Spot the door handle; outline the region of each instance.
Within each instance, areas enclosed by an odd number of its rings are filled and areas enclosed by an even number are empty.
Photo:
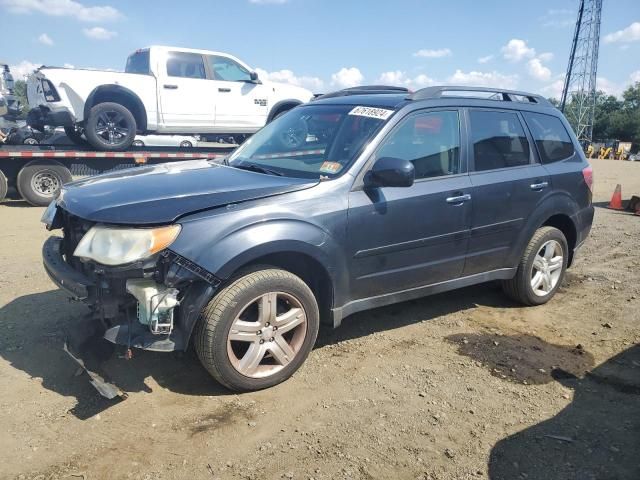
[[[461,204],[472,199],[470,194],[462,194],[464,195],[459,195],[446,198],[446,202],[450,204]]]
[[[538,191],[539,191],[549,186],[548,182],[544,181],[545,182],[535,183],[531,184],[530,186],[531,190]]]
[[[229,88],[218,88],[218,91],[221,92],[226,93],[231,92],[231,89]]]
[[[179,87],[176,85],[170,84],[166,84],[162,86],[166,89],[176,89]]]

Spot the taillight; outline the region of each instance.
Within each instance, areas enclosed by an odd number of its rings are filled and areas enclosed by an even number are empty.
[[[590,166],[583,168],[582,172],[585,182],[587,185],[590,191],[593,192],[593,170],[591,166]]]
[[[48,102],[56,102],[61,100],[53,84],[47,79],[41,79],[41,83],[45,97]]]

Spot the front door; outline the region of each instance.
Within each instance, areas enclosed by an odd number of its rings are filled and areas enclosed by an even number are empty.
[[[217,132],[227,129],[229,133],[247,131],[254,131],[264,126],[270,108],[268,87],[260,83],[251,80],[251,71],[229,57],[219,56],[207,56],[212,77],[213,88],[215,96],[216,114],[215,124]]]
[[[417,179],[411,187],[396,188],[356,189],[349,194],[348,243],[350,247],[350,282],[354,300],[454,279],[462,274],[467,247],[471,206],[470,185],[460,141],[459,114],[457,110],[427,111],[411,114],[399,123],[385,139],[375,153],[375,158],[392,157],[413,161]]]
[[[520,115],[514,111],[472,109],[468,112],[469,124],[469,150],[471,154],[470,177],[472,185],[473,205],[469,249],[464,275],[468,275],[513,266],[506,263],[509,256],[526,221],[550,187],[549,175],[542,165],[533,162],[532,147],[523,127]]]
[[[207,78],[203,55],[194,53],[180,52],[169,52],[164,66],[160,64],[159,68],[166,68],[166,74],[158,79],[158,92],[164,126],[175,132],[192,132],[206,131],[213,127],[215,117],[214,94],[211,83]]]

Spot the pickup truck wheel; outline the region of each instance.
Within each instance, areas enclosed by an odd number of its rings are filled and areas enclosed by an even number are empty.
[[[264,267],[238,277],[216,295],[206,307],[198,324],[195,340],[195,349],[202,363],[214,378],[229,389],[237,391],[250,391],[271,387],[289,378],[304,362],[314,345],[319,330],[319,312],[316,300],[311,290],[300,278],[287,271]]]
[[[82,137],[83,129],[73,126],[64,127],[65,134],[70,141],[76,145],[82,146],[86,145],[86,140]]]
[[[95,148],[99,150],[122,151],[130,147],[135,138],[137,128],[135,119],[132,113],[125,107],[119,104],[110,102],[105,102],[94,106],[90,111],[85,127],[85,135],[90,144]]]
[[[182,148],[189,148],[193,147],[193,144],[189,141],[185,141],[187,140],[180,142],[179,146]]]
[[[42,161],[36,160],[30,162],[21,169],[17,177],[17,187],[19,192],[23,199],[33,206],[45,206],[55,199],[59,192],[62,185],[72,180],[71,172],[63,165],[59,163],[51,161]]]
[[[8,192],[8,182],[6,177],[2,171],[0,171],[0,202],[2,202],[5,198]]]
[[[564,234],[559,230],[553,227],[542,227],[536,231],[525,250],[518,267],[517,272],[513,279],[503,281],[503,288],[505,293],[514,300],[529,306],[545,304],[555,295],[562,282],[567,267],[568,257],[568,245]]]

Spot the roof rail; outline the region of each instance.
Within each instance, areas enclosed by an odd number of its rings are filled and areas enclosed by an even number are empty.
[[[421,89],[411,94],[406,98],[409,100],[418,100],[433,99],[452,96],[457,97],[469,97],[465,95],[446,95],[446,92],[461,92],[490,93],[495,95],[488,97],[481,97],[481,98],[499,101],[520,102],[525,102],[549,106],[553,105],[543,96],[526,92],[495,88],[481,87],[453,86],[433,86]]]
[[[374,85],[364,85],[362,86],[351,87],[321,95],[315,97],[318,99],[330,98],[354,95],[379,94],[408,93],[410,92],[409,88],[396,86]]]

